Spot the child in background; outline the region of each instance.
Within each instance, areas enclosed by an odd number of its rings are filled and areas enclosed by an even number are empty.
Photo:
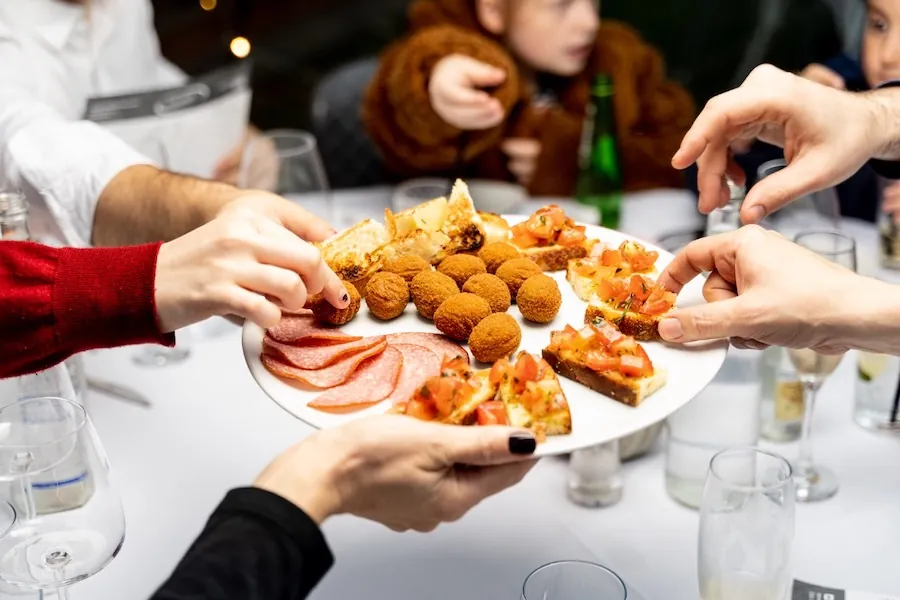
[[[415,0],[410,9],[411,34],[387,50],[364,101],[364,121],[390,168],[400,176],[443,175],[518,181],[534,196],[568,196],[573,194],[578,171],[578,149],[592,82],[598,72],[611,75],[616,89],[615,111],[626,190],[683,186],[683,176],[671,167],[670,160],[696,115],[691,97],[682,87],[666,79],[661,57],[629,27],[607,21],[600,27],[596,0]]]
[[[866,91],[887,82],[900,79],[900,0],[867,0],[867,16],[863,33],[860,62],[845,55],[838,55],[822,64],[812,63],[800,72],[800,76],[833,88],[855,92]],[[879,195],[883,195],[882,209],[893,214],[895,221],[900,222],[900,182],[889,184],[883,191],[879,190],[878,177],[870,167],[866,166],[837,188],[842,214],[874,222],[877,218],[879,207]],[[764,144],[756,144],[748,154],[736,158],[747,171],[749,178],[755,178],[756,168],[765,161],[783,156],[781,150]]]

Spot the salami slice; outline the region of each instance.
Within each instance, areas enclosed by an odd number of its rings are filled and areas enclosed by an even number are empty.
[[[382,341],[381,343],[368,349],[345,358],[324,368],[314,370],[297,368],[287,364],[276,358],[265,354],[261,356],[262,363],[269,371],[278,376],[298,380],[317,388],[332,388],[346,382],[362,362],[383,352],[387,346],[387,341]]]
[[[344,413],[358,411],[378,403],[390,396],[395,388],[404,360],[400,351],[388,345],[379,355],[366,360],[345,383],[322,394],[308,404],[309,407],[325,412],[334,413]]]
[[[290,344],[294,344],[311,340],[317,340],[349,342],[362,339],[362,336],[351,336],[335,328],[321,325],[310,315],[284,315],[276,326],[267,330],[267,335],[277,342]]]
[[[263,350],[266,354],[270,354],[285,363],[300,369],[312,370],[321,369],[338,361],[348,356],[371,348],[385,341],[385,336],[377,336],[344,343],[337,343],[319,340],[313,340],[300,345],[285,344],[275,341],[268,337],[264,338]]]
[[[395,388],[388,399],[392,402],[392,405],[404,404],[411,398],[415,391],[425,383],[429,378],[440,375],[442,358],[433,351],[423,346],[411,344],[403,344],[397,343],[389,346],[400,351],[403,357],[403,365]]]
[[[387,337],[389,344],[410,344],[423,346],[431,350],[439,356],[453,358],[457,356],[464,356],[469,363],[469,357],[468,352],[462,347],[442,335],[429,333],[415,333],[404,333],[388,334]]]

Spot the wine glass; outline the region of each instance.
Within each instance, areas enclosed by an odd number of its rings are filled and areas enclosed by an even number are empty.
[[[838,490],[839,485],[833,472],[823,467],[814,464],[812,455],[811,432],[813,413],[818,392],[824,382],[840,363],[843,355],[824,355],[809,349],[789,349],[788,353],[803,386],[804,394],[804,410],[801,434],[799,456],[794,466],[797,500],[803,502],[819,501],[832,497]],[[856,244],[853,238],[836,232],[824,231],[807,231],[797,235],[794,242],[826,259],[855,272],[857,268]]]
[[[318,150],[317,140],[311,133],[297,130],[272,130],[253,137],[245,148],[238,175],[238,186],[244,189],[260,189],[275,193],[299,204],[308,211],[331,223],[339,216],[333,204],[326,172]]]
[[[702,495],[698,551],[698,575],[702,600],[784,600],[789,597],[792,584],[790,564],[794,529],[795,501],[791,466],[783,457],[754,448],[731,448],[717,453],[711,461]]]
[[[190,356],[190,334],[185,328],[177,333],[177,344],[174,348],[156,344],[139,345],[132,356],[132,361],[136,364],[143,366],[161,367],[182,362]],[[171,168],[170,156],[163,139],[151,139],[142,144],[143,150],[158,168],[166,170]]]
[[[124,540],[125,522],[121,501],[110,483],[108,463],[103,448],[83,407],[74,401],[58,397],[32,397],[13,402],[0,409],[0,484],[6,488],[5,494],[17,515],[15,526],[0,541],[0,581],[16,588],[27,590],[55,590],[59,598],[67,600],[67,586],[96,574],[118,554]]]
[[[586,599],[609,600],[627,600],[627,587],[618,575],[606,567],[591,562],[576,560],[564,560],[546,564],[533,571],[525,580],[520,600],[579,600]]]
[[[759,224],[763,227],[777,231],[790,239],[796,236],[800,231],[813,229],[839,231],[841,221],[840,204],[836,189],[832,187],[808,194],[795,200],[778,210],[766,216]],[[785,168],[788,164],[783,158],[762,163],[757,172],[757,182],[772,174]]]

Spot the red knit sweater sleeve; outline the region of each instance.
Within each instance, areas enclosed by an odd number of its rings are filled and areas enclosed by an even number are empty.
[[[43,370],[81,351],[143,343],[156,343],[174,346],[174,334],[161,334],[157,321],[154,296],[156,262],[161,243],[119,248],[54,248],[30,242],[0,241],[0,378]]]

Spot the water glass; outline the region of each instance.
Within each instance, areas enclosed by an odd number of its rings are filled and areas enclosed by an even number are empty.
[[[777,231],[790,239],[794,238],[801,230],[818,229],[835,231],[840,230],[841,219],[840,204],[836,188],[828,188],[809,194],[795,200],[778,210],[766,216],[759,225]],[[765,163],[759,167],[757,174],[757,182],[785,168],[788,163],[783,159],[777,159]]]
[[[627,587],[618,575],[606,567],[586,561],[568,560],[549,563],[533,571],[525,580],[520,600],[627,600]]]
[[[59,599],[67,599],[67,586],[96,574],[118,554],[124,540],[125,528],[124,514],[120,499],[110,483],[108,461],[98,437],[83,407],[76,402],[59,397],[36,397],[17,401],[0,409],[0,430],[4,434],[0,442],[0,482],[7,488],[5,494],[17,515],[16,524],[8,534],[0,538],[0,580],[13,587],[28,590],[55,590]]]
[[[622,499],[624,483],[621,468],[619,440],[613,441],[574,451],[570,454],[567,478],[567,491],[569,499],[577,505],[594,508],[614,505]]]
[[[795,496],[791,465],[783,457],[754,448],[725,449],[712,459],[703,492],[698,548],[699,582],[702,600],[787,600],[792,589],[791,550],[794,534]]]
[[[860,351],[857,358],[857,373],[855,383],[854,406],[854,421],[863,428],[874,431],[900,433],[900,380],[900,357],[879,354]]]

